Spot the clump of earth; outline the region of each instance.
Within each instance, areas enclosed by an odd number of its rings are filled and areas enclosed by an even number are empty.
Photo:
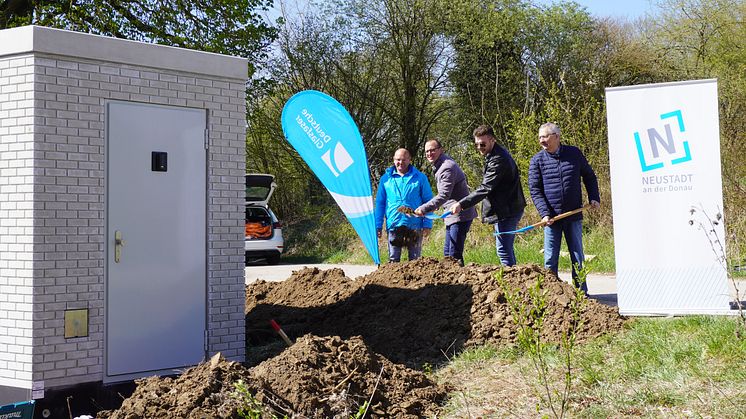
[[[118,410],[99,412],[98,417],[116,419],[144,418],[235,418],[248,403],[235,389],[239,380],[266,417],[350,418],[367,405],[369,417],[435,417],[450,388],[435,382],[424,372],[468,347],[489,343],[495,345],[513,345],[518,329],[508,301],[519,301],[529,306],[533,304],[528,291],[540,281],[545,304],[542,334],[545,341],[558,342],[578,317],[582,322],[576,336],[579,342],[621,328],[623,321],[616,309],[587,299],[575,311],[576,290],[552,273],[534,265],[508,267],[470,264],[462,268],[455,260],[423,258],[412,262],[384,265],[369,275],[351,281],[340,269],[322,270],[307,268],[296,272],[284,282],[258,281],[246,287],[247,361],[245,365],[225,360],[218,355],[174,378],[153,377],[139,380],[137,389]],[[270,326],[270,320],[277,321],[294,343],[288,348]]]
[[[453,259],[422,258],[411,262],[386,264],[366,276],[353,280],[346,277],[341,269],[322,270],[309,268],[294,272],[290,278],[282,282],[259,281],[246,287],[246,326],[248,359],[252,359],[252,348],[265,347],[265,343],[279,340],[268,323],[273,318],[291,338],[309,334],[320,336],[361,337],[373,351],[393,361],[416,369],[445,362],[453,355],[468,347],[489,343],[502,345],[514,343],[519,327],[516,323],[506,296],[506,289],[524,304],[531,304],[528,291],[540,279],[546,306],[544,314],[543,340],[558,343],[573,323],[573,303],[576,299],[575,288],[557,277],[554,273],[536,265],[506,267],[472,264],[462,267]],[[588,299],[580,306],[579,313],[582,324],[576,335],[578,342],[621,328],[623,321],[616,308]],[[254,362],[273,353],[260,351]],[[504,287],[496,278],[501,273]]]
[[[284,352],[250,369],[237,362],[226,361],[218,354],[209,361],[187,370],[177,378],[150,377],[138,381],[136,390],[117,410],[100,412],[97,417],[112,419],[158,418],[239,418],[241,410],[249,406],[253,413],[261,413],[263,417],[350,418],[366,407],[368,417],[420,418],[433,416],[447,395],[448,388],[435,383],[423,373],[394,363],[371,351],[360,336],[348,339],[307,335],[300,338]],[[244,391],[239,391],[236,385],[241,380]]]
[[[249,378],[248,369],[239,363],[227,361],[218,354],[209,361],[188,369],[176,378],[154,376],[136,380],[137,386],[133,394],[123,401],[122,405],[118,410],[97,412],[96,418],[115,419],[156,418],[227,418],[238,417],[237,412],[241,405],[239,399],[231,395],[235,389],[234,383]]]

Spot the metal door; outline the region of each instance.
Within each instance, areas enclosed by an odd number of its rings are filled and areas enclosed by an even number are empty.
[[[206,111],[202,110],[126,102],[112,102],[107,105],[107,161],[106,310],[105,381],[110,382],[133,378],[137,376],[197,364],[204,356],[206,321],[206,152],[205,147]]]

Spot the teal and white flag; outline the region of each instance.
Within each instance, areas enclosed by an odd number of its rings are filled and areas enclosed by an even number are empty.
[[[347,110],[335,99],[323,93],[311,89],[296,94],[289,99],[283,109],[281,121],[285,136],[327,189],[340,207],[360,237],[374,262],[380,264],[377,235],[375,229],[374,210],[368,163],[361,136],[357,127]]]

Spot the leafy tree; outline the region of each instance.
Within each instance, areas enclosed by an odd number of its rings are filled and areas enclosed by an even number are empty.
[[[173,0],[138,0],[130,1],[108,0],[1,0],[0,5],[0,29],[23,25],[32,24],[175,46],[252,58],[251,72],[255,71],[252,63],[264,56],[266,48],[276,35],[276,29],[262,19],[256,11],[267,10],[272,4],[272,0],[203,0],[195,1]]]
[[[377,97],[367,94],[365,100],[381,112],[387,127],[385,146],[380,148],[382,155],[377,157],[388,163],[396,148],[403,147],[412,151],[415,163],[421,163],[421,150],[431,127],[448,109],[448,101],[442,100],[448,88],[448,72],[452,65],[449,47],[446,38],[439,34],[437,28],[439,16],[434,16],[432,10],[437,5],[436,0],[375,0],[371,1],[349,0],[342,3],[341,9],[353,18],[347,22],[352,24],[351,32],[361,34],[350,43],[354,51],[363,51],[370,61],[381,88],[376,90]]]
[[[303,89],[318,89],[335,97],[350,111],[363,136],[375,187],[376,178],[390,162],[394,149],[404,146],[413,151],[416,165],[423,167],[422,142],[429,137],[438,137],[466,171],[472,186],[481,179],[482,159],[471,147],[471,130],[480,123],[490,123],[525,171],[529,157],[538,150],[536,136],[539,124],[553,120],[562,127],[564,141],[582,148],[599,175],[602,190],[609,191],[605,91],[607,87],[717,76],[719,83],[724,185],[730,249],[734,249],[732,238],[746,233],[746,165],[740,164],[746,145],[743,128],[746,123],[746,30],[743,24],[746,5],[742,0],[663,0],[660,14],[654,19],[630,21],[595,18],[574,2],[560,2],[548,7],[527,0],[338,0],[310,9],[281,28],[277,55],[265,72],[272,81],[249,92],[248,170],[273,172],[292,188],[279,206],[288,214],[306,214],[318,207],[335,207],[321,186],[285,141],[278,121],[282,106],[291,95]],[[589,217],[590,223],[610,225],[610,205]]]
[[[746,242],[742,241],[746,233],[746,165],[742,163],[746,150],[746,133],[743,128],[746,124],[746,29],[743,22],[746,17],[746,3],[739,0],[664,0],[659,3],[660,12],[656,20],[648,21],[649,31],[645,32],[647,42],[657,53],[657,64],[665,69],[674,81],[703,78],[717,78],[719,91],[720,130],[721,136],[720,140],[726,227],[728,232],[727,240],[730,259],[742,263],[746,249]]]
[[[305,89],[316,89],[331,95],[341,102],[350,112],[361,132],[374,178],[389,164],[396,148],[405,147],[412,151],[417,164],[421,158],[421,149],[431,126],[443,116],[448,104],[443,98],[447,85],[447,70],[450,65],[445,38],[438,35],[427,16],[429,1],[391,0],[378,0],[372,4],[354,0],[342,0],[305,13],[299,17],[288,17],[288,23],[281,28],[278,45],[281,56],[272,62],[268,71],[278,86],[266,97],[275,104],[272,108],[278,118],[282,105],[292,94]],[[271,121],[249,118],[250,127]],[[275,138],[282,138],[280,127],[275,125]]]
[[[454,94],[452,98],[460,119],[468,122],[463,128],[461,136],[471,140],[471,130],[477,125],[488,123],[494,127],[499,136],[506,140],[507,134],[505,130],[506,120],[514,109],[524,108],[525,74],[522,59],[522,48],[519,42],[520,34],[526,24],[527,14],[527,6],[522,2],[514,0],[449,0],[440,2],[441,14],[449,17],[443,24],[442,29],[451,41],[455,53],[454,66],[449,75]]]

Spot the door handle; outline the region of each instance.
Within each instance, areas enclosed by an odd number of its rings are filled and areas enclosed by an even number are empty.
[[[116,230],[118,231],[115,231],[115,238],[114,242],[115,246],[115,253],[114,257],[115,263],[119,263],[121,258],[121,248],[125,245],[125,241],[122,239],[122,235],[121,231]]]

